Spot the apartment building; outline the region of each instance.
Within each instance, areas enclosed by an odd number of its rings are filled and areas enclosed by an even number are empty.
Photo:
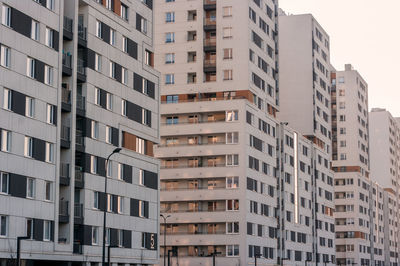
[[[313,221],[315,225],[313,248],[316,254],[315,263],[335,264],[335,254],[334,245],[324,245],[323,238],[334,242],[334,221],[332,212],[334,208],[333,195],[334,190],[331,167],[331,117],[330,105],[331,101],[330,88],[330,53],[329,36],[311,14],[297,15],[286,15],[284,11],[280,10],[279,23],[279,76],[280,92],[279,96],[280,110],[278,117],[280,121],[286,123],[313,143],[316,151],[312,163],[314,169],[312,173],[313,205]]]
[[[399,265],[399,214],[397,210],[399,203],[399,166],[398,162],[399,158],[399,119],[392,116],[389,111],[381,108],[373,108],[369,114],[370,123],[369,124],[370,137],[371,179],[378,183],[384,188],[388,195],[385,205],[390,203],[393,209],[388,209],[387,212],[388,217],[385,220],[385,237],[385,259],[386,265]]]
[[[159,139],[159,111],[158,72],[153,69],[153,1],[97,0],[18,0],[0,0],[1,11],[0,40],[1,45],[0,90],[1,105],[0,112],[1,143],[0,162],[1,191],[0,196],[0,257],[1,265],[6,265],[16,259],[17,237],[27,237],[21,244],[21,259],[28,265],[100,265],[103,253],[103,214],[107,213],[105,241],[111,253],[110,261],[119,265],[152,265],[158,263],[159,256],[158,249],[159,199],[158,180],[159,162],[154,158],[152,147]],[[105,158],[115,151],[107,164]],[[105,192],[105,179],[108,183]]]

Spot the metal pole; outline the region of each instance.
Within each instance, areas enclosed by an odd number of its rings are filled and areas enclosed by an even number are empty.
[[[21,244],[21,240],[29,239],[31,237],[25,236],[23,237],[17,237],[17,266],[20,266],[20,252]]]
[[[163,216],[162,216],[164,220],[164,265],[162,266],[165,266],[166,252],[166,218]]]
[[[257,256],[255,256],[255,266],[257,266]]]
[[[168,253],[168,266],[172,265],[171,264],[170,259],[170,254],[172,251],[173,250],[169,250]]]
[[[108,259],[107,266],[110,266],[110,257],[111,245],[109,245],[108,248]]]
[[[213,254],[213,266],[215,266],[216,260],[215,256],[216,257],[215,251]]]

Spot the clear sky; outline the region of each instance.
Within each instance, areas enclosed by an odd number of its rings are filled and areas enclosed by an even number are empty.
[[[400,116],[400,0],[283,0],[279,0],[279,5],[286,13],[295,14],[311,13],[329,34],[331,43],[331,63],[338,70],[343,70],[346,63],[351,63],[367,82],[369,86],[369,108],[378,107],[385,108],[395,116]]]

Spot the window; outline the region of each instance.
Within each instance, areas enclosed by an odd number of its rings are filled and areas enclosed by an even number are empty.
[[[91,156],[91,173],[93,174],[97,174],[97,157],[95,156]]]
[[[173,53],[167,53],[165,56],[165,63],[167,64],[171,64],[175,63],[175,54]]]
[[[95,88],[95,103],[96,105],[100,105],[101,97],[101,92],[99,88]]]
[[[55,0],[47,0],[46,5],[47,8],[51,10],[54,10],[55,8]]]
[[[124,198],[120,196],[118,196],[118,213],[122,214],[124,209]]]
[[[33,233],[34,229],[33,224],[33,219],[27,219],[26,222],[26,236],[27,236],[31,239],[33,239]]]
[[[124,165],[120,163],[118,163],[118,173],[117,177],[120,181],[121,180],[124,178]]]
[[[165,84],[174,84],[174,74],[166,74],[165,77]]]
[[[51,221],[46,221],[45,219],[43,226],[44,224],[43,235],[43,241],[50,241],[51,239],[51,228],[52,224]]]
[[[121,3],[121,16],[124,20],[128,21],[129,19],[129,14],[128,10],[129,10],[127,6]]]
[[[231,80],[233,79],[232,74],[232,70],[224,70],[224,75],[223,79],[226,80]]]
[[[228,154],[230,155],[226,155],[226,166],[238,166],[238,161],[239,159],[238,154]]]
[[[105,0],[106,4],[106,8],[110,10],[113,10],[113,0]]]
[[[47,104],[47,123],[52,124],[56,125],[55,124],[56,108],[56,106],[49,104]]]
[[[139,217],[145,217],[145,201],[139,200]]]
[[[112,177],[112,162],[113,161],[109,160],[108,159],[106,167],[106,171],[107,175],[105,176],[109,177]]]
[[[232,48],[225,48],[223,49],[224,55],[223,59],[232,59],[232,50],[233,52]]]
[[[30,78],[35,78],[35,60],[33,58],[29,58],[28,56],[27,61],[27,76],[32,77]]]
[[[121,73],[122,75],[121,80],[124,85],[127,85],[128,83],[128,70],[126,68],[122,67],[122,73]]]
[[[166,21],[165,21],[166,23],[175,22],[175,13],[173,12],[167,12],[166,15]]]
[[[145,154],[145,140],[138,137],[136,139],[136,152],[143,154]]]
[[[239,256],[239,245],[227,245],[226,252],[226,256],[228,257]]]
[[[232,6],[225,6],[227,7],[223,7],[223,17],[231,17],[232,15]]]
[[[144,60],[146,65],[148,65],[152,67],[154,66],[154,62],[153,53],[150,51],[146,49],[145,52],[145,60]]]
[[[1,215],[0,218],[0,237],[5,237],[7,236],[8,228],[8,217],[3,215]]]
[[[233,176],[235,177],[226,177],[226,188],[229,189],[234,189],[239,187],[239,177],[237,176]]]
[[[110,44],[114,46],[116,42],[116,31],[114,29],[110,29]]]
[[[11,50],[10,48],[3,45],[1,45],[1,63],[0,61],[1,66],[9,68],[11,67]]]
[[[223,38],[232,38],[232,27],[224,27],[223,30]]]
[[[0,193],[8,194],[9,192],[9,175],[8,173],[0,172]]]
[[[30,137],[25,137],[24,148],[24,155],[27,157],[32,157],[33,155],[33,139]]]
[[[145,18],[141,17],[140,27],[141,25],[140,29],[142,33],[147,34],[147,20]]]
[[[140,185],[144,185],[144,171],[141,169],[139,169],[139,183]]]
[[[27,198],[34,198],[35,196],[35,180],[32,178],[27,178],[27,192],[26,194]]]
[[[109,74],[111,78],[115,79],[115,63],[111,61],[110,62],[110,72]]]
[[[236,110],[232,111],[226,111],[226,121],[237,121],[238,119],[238,111]]]
[[[168,32],[170,33],[166,33],[165,38],[165,43],[171,43],[175,42],[175,36],[174,32]]]
[[[50,29],[51,28],[46,27],[46,38],[45,42],[48,47],[55,48],[54,45],[54,30]]]
[[[51,201],[52,199],[52,183],[50,182],[45,182],[45,200]]]
[[[123,230],[119,230],[117,231],[118,233],[118,245],[119,247],[123,247],[123,235],[124,237],[123,232]]]
[[[11,27],[11,8],[5,5],[3,5],[2,10],[2,24],[6,26]]]
[[[98,139],[99,135],[99,123],[96,121],[91,121],[91,137],[94,139]]]
[[[11,150],[11,132],[6,130],[1,130],[1,151],[8,152],[12,151]]]
[[[93,228],[92,226],[92,245],[98,245],[99,243],[99,228],[94,226]]]
[[[123,52],[128,53],[128,38],[124,36],[121,38],[123,39],[122,44],[123,42],[123,48],[122,46]]]
[[[39,24],[40,23],[34,20],[32,20],[31,29],[31,38],[34,40],[39,41],[40,29]]]
[[[99,209],[100,205],[99,207],[99,199],[100,195],[98,191],[97,193],[95,190],[94,195],[94,199],[93,206],[95,209]]]
[[[97,20],[96,23],[96,36],[100,38],[102,38],[102,24],[101,22]]]
[[[227,203],[226,209],[229,211],[235,211],[239,210],[239,200],[228,200],[226,201]]]
[[[107,210],[108,212],[112,212],[113,210],[114,203],[114,199],[113,195],[109,194],[107,194]]]
[[[237,144],[238,142],[238,132],[230,132],[226,133],[226,144]]]
[[[102,59],[101,55],[100,55],[96,53],[95,56],[95,70],[100,72],[102,69]]]
[[[7,110],[11,110],[12,102],[12,91],[11,91],[8,89],[4,88],[3,95],[3,108]]]
[[[47,65],[45,65],[45,84],[50,85],[54,84],[53,83],[53,68]]]
[[[54,163],[54,144],[46,142],[46,162],[52,163],[53,161]]]
[[[237,222],[228,222],[226,228],[227,235],[228,234],[238,234],[239,232],[239,223]]]
[[[107,143],[111,144],[112,142],[112,127],[108,126],[106,126],[106,143]]]
[[[33,98],[28,97],[24,98],[26,99],[25,114],[28,117],[34,117],[34,103],[35,103]]]
[[[178,103],[179,99],[179,96],[177,95],[167,95],[166,98],[166,102],[167,104],[172,103]]]
[[[122,100],[121,105],[121,114],[124,116],[126,116],[127,112],[127,108],[125,107],[127,107],[126,100]]]
[[[167,125],[178,124],[179,122],[179,118],[177,117],[167,117],[166,119],[166,123]]]

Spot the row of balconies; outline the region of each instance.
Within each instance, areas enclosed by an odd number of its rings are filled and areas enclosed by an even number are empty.
[[[222,178],[200,179],[183,180],[175,181],[176,180],[170,181],[161,181],[161,191],[168,191],[191,190],[206,190],[225,189],[227,186],[227,181],[225,177],[220,177]]]
[[[214,201],[205,201],[183,202],[174,202],[170,203],[162,202],[160,208],[160,213],[184,213],[191,212],[189,213],[198,212],[216,212],[235,211],[239,210],[239,200],[216,200]]]

